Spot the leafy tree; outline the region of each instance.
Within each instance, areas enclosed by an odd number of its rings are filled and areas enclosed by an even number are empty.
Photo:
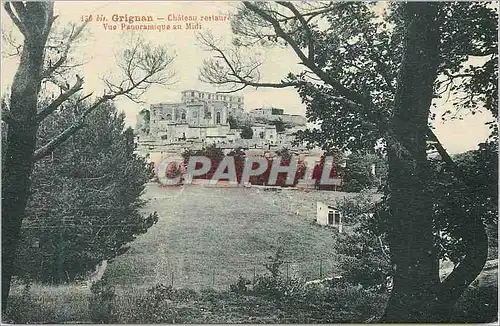
[[[346,166],[344,170],[343,179],[343,190],[349,192],[359,192],[364,189],[377,188],[382,185],[382,180],[386,178],[387,168],[385,160],[376,154],[364,154],[352,153],[348,158],[346,162]],[[372,166],[375,166],[375,174],[373,174]]]
[[[150,128],[150,111],[146,109],[144,109],[139,112],[139,132],[143,133],[144,134],[149,134]]]
[[[476,259],[483,256],[488,249],[488,242],[481,243],[483,247],[471,246],[470,240],[458,241],[462,238],[467,239],[471,222],[478,215],[488,227],[489,248],[493,250],[491,257],[497,258],[496,251],[498,235],[498,143],[493,141],[480,144],[480,149],[453,156],[455,161],[460,169],[468,178],[474,182],[474,192],[468,185],[464,184],[453,174],[446,170],[441,161],[434,160],[431,162],[433,169],[432,176],[434,180],[429,190],[434,195],[435,223],[436,231],[448,235],[443,237],[437,237],[436,241],[440,244],[440,258],[448,258],[456,264],[461,263],[465,259]]]
[[[387,322],[444,321],[454,303],[481,270],[486,260],[487,240],[484,225],[479,216],[472,217],[461,239],[470,249],[455,269],[442,283],[439,278],[438,252],[435,234],[433,207],[435,199],[429,189],[431,181],[431,167],[427,155],[429,144],[437,150],[447,169],[475,193],[474,183],[463,175],[437,138],[430,126],[435,116],[430,110],[434,98],[455,93],[454,111],[474,111],[483,106],[497,118],[498,71],[497,12],[489,3],[398,3],[390,5],[382,16],[378,16],[368,3],[337,3],[297,5],[288,2],[270,3],[256,3],[244,2],[232,23],[237,51],[253,46],[290,46],[306,70],[296,74],[290,73],[278,82],[262,82],[258,70],[261,62],[253,57],[243,63],[240,56],[227,57],[217,40],[207,32],[199,40],[218,56],[206,63],[199,74],[204,81],[240,90],[246,87],[296,87],[307,107],[307,119],[320,127],[299,134],[301,140],[329,149],[372,150],[381,145],[388,158],[388,184],[384,210],[381,214],[389,223],[385,223],[394,275],[394,287],[382,320]],[[466,67],[470,55],[482,56],[482,63]],[[491,123],[493,135],[497,134],[496,123]]]
[[[142,216],[139,210],[144,204],[140,197],[149,178],[148,164],[134,153],[133,132],[131,128],[124,129],[124,114],[118,114],[113,104],[107,103],[87,118],[86,127],[75,133],[70,139],[55,150],[52,155],[36,162],[32,178],[32,191],[22,229],[22,237],[16,265],[16,275],[44,282],[56,283],[73,280],[84,275],[103,260],[113,258],[129,249],[126,245],[138,235],[146,232],[157,220],[157,215]],[[78,111],[85,110],[86,104],[73,102],[43,121],[38,131],[37,139],[40,144],[47,142],[63,128],[73,121]]]
[[[335,246],[337,253],[341,255],[340,263],[344,271],[342,275],[344,280],[355,285],[361,284],[364,288],[373,289],[386,289],[387,277],[391,275],[391,268],[389,252],[381,219],[374,216],[376,209],[376,204],[373,199],[373,194],[369,192],[363,192],[353,198],[345,198],[336,202],[336,207],[342,212],[343,218],[343,224],[351,230],[335,235],[339,238]]]
[[[228,118],[228,122],[230,126],[230,129],[238,129],[239,126],[237,121],[234,117],[230,115]]]
[[[281,117],[280,119],[276,120],[270,122],[270,124],[274,125],[276,128],[276,132],[279,133],[284,132],[286,129],[286,124],[282,121]]]
[[[276,108],[271,108],[271,114],[274,115],[281,115],[285,112],[283,111],[285,110]]]
[[[246,125],[242,127],[241,136],[242,139],[252,139],[253,137],[253,132],[252,128],[248,125]]]
[[[86,23],[57,31],[53,26],[56,19],[53,2],[20,2],[6,1],[3,6],[6,12],[23,38],[23,45],[16,46],[19,57],[19,65],[11,86],[12,90],[7,109],[2,112],[2,120],[8,124],[2,172],[2,312],[6,309],[18,246],[21,236],[21,227],[30,193],[30,179],[35,162],[50,154],[78,130],[84,127],[87,117],[104,103],[121,95],[136,101],[153,84],[167,84],[173,76],[168,69],[174,58],[170,56],[165,48],[152,46],[142,41],[135,42],[116,58],[123,78],[117,82],[110,79],[104,79],[107,89],[75,117],[71,124],[42,146],[37,148],[37,131],[41,123],[71,98],[78,98],[82,101],[93,94],[80,95],[84,81],[77,73],[78,64],[72,63],[70,59],[74,45],[81,37]],[[60,93],[54,96],[50,103],[42,103],[39,99],[42,83],[51,83],[60,89]],[[76,78],[70,78],[74,73]]]

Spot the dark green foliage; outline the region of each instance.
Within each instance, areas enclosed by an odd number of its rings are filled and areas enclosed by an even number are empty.
[[[356,150],[373,149],[383,136],[377,122],[388,119],[394,97],[395,78],[400,64],[401,50],[401,36],[396,29],[390,28],[387,20],[373,21],[374,14],[369,3],[336,3],[334,9],[325,14],[325,18],[331,27],[323,31],[315,31],[315,42],[317,57],[314,63],[332,79],[367,98],[361,102],[369,101],[369,108],[356,103],[333,87],[309,82],[299,87],[299,94],[307,107],[306,115],[309,122],[318,123],[320,127],[297,132],[299,140],[319,146],[326,150],[333,148]],[[307,80],[305,73],[290,77],[299,80]]]
[[[454,316],[450,319],[454,323],[494,323],[498,318],[498,288],[495,281],[495,285],[485,286],[472,286],[467,289],[464,294],[457,303]]]
[[[345,226],[345,232],[337,234],[338,240],[336,247],[337,252],[342,255],[341,262],[344,272],[342,275],[344,280],[353,285],[360,284],[364,288],[385,290],[386,279],[391,273],[389,251],[385,238],[385,228],[378,212],[379,208],[372,198],[371,193],[363,193],[355,197],[338,202],[336,206],[343,214],[343,222]]]
[[[249,291],[248,286],[252,284],[252,282],[248,279],[244,277],[240,276],[239,275],[238,281],[235,283],[230,285],[230,291],[232,292],[241,293],[243,294],[248,292]]]
[[[126,244],[134,240],[137,235],[144,233],[157,221],[157,215],[143,216],[139,211],[144,204],[140,196],[150,175],[146,162],[134,154],[134,136],[131,128],[124,129],[124,114],[117,114],[114,105],[107,104],[93,113],[86,122],[87,126],[78,132],[56,150],[52,155],[36,163],[33,175],[32,193],[27,209],[27,216],[23,222],[22,237],[17,264],[17,274],[43,282],[57,282],[69,281],[83,276],[102,260],[114,258],[127,250]],[[38,142],[42,145],[73,121],[74,117],[84,108],[84,104],[71,103],[44,121],[38,132]]]
[[[46,318],[48,314],[49,316],[49,321],[55,318],[46,311],[44,311],[42,307],[33,299],[30,292],[31,284],[29,283],[25,283],[20,295],[11,301],[6,312],[5,311],[5,316],[2,316],[2,321],[5,322],[21,324],[25,324],[30,322],[30,316],[29,312],[33,313],[34,311],[38,311],[38,320],[47,322]]]
[[[139,116],[138,119],[142,119],[141,124],[141,128],[140,132],[147,134],[149,134],[150,128],[150,111],[146,109],[144,109],[139,112]]]
[[[273,108],[271,110],[272,113],[270,114],[275,115],[283,115],[284,111],[283,109]]]
[[[384,158],[377,154],[363,154],[353,153],[347,158],[343,176],[343,190],[347,192],[359,192],[365,189],[380,187],[385,179],[387,174],[387,163]],[[375,165],[375,174],[372,174],[372,165]]]
[[[272,125],[275,125],[276,129],[276,132],[279,133],[283,132],[287,129],[287,125],[280,119],[276,120],[275,120],[269,123]]]
[[[314,36],[317,55],[315,62],[332,79],[366,97],[370,103],[363,109],[361,105],[353,103],[352,99],[340,94],[330,87],[309,82],[299,87],[299,93],[307,107],[306,115],[309,122],[319,123],[319,128],[300,131],[298,135],[300,140],[326,148],[334,146],[354,151],[362,149],[373,149],[376,143],[385,137],[377,123],[389,119],[395,91],[396,76],[402,60],[402,10],[404,5],[400,3],[393,3],[383,20],[372,20],[374,13],[370,10],[371,4],[363,3],[336,3],[334,10],[328,12],[325,17],[331,27],[323,31],[316,31]],[[497,11],[487,2],[449,2],[441,6],[438,15],[441,40],[438,74],[443,76],[434,82],[435,97],[453,98],[453,109],[445,111],[442,120],[458,118],[470,112],[474,114],[483,107],[491,112],[494,118],[498,116],[498,66]],[[467,61],[470,55],[485,58],[471,65]],[[304,74],[290,75],[291,80],[307,80]],[[497,135],[497,123],[491,122],[492,135]],[[431,114],[431,120],[435,120],[435,114]]]
[[[139,303],[137,314],[134,318],[135,321],[142,323],[154,324],[157,323],[192,323],[194,318],[199,317],[200,312],[187,307],[180,307],[176,306],[176,303],[184,303],[199,299],[200,295],[195,291],[187,289],[175,289],[170,286],[166,286],[162,284],[159,284],[147,290],[147,294]]]
[[[463,237],[463,232],[467,232],[467,226],[470,220],[479,216],[485,225],[489,226],[489,248],[497,247],[498,230],[498,144],[494,141],[481,144],[478,150],[466,152],[455,156],[454,159],[466,178],[470,180],[474,188],[467,187],[440,162],[433,162],[433,181],[429,190],[432,191],[435,202],[435,232],[436,240],[439,244],[441,258],[445,257],[457,263],[461,260],[466,249],[459,239]]]
[[[228,122],[230,126],[230,129],[238,129],[239,127],[238,121],[232,116],[230,115],[228,118]]]
[[[436,85],[450,92],[453,99],[453,107],[459,114],[449,111],[445,112],[443,118],[456,118],[461,115],[469,112],[473,114],[483,107],[491,112],[494,118],[498,117],[498,11],[492,8],[496,5],[486,2],[450,2],[441,8],[440,17],[441,31],[441,50],[442,56],[441,60],[440,71],[447,77],[441,81],[436,81]],[[470,65],[469,56],[483,57],[479,64]],[[491,125],[493,132],[497,128],[495,123]],[[448,96],[446,91],[438,96]]]
[[[218,166],[224,157],[224,153],[222,149],[217,147],[215,144],[210,145],[199,150],[188,149],[181,154],[184,160],[184,165],[187,166],[190,156],[200,156],[209,158],[211,163],[210,169],[207,173],[203,175],[195,176],[195,178],[200,179],[211,179],[215,173]],[[196,168],[197,169],[201,168],[201,163],[197,163]]]
[[[252,139],[253,137],[253,132],[252,128],[248,125],[246,125],[241,128],[241,135],[240,135],[242,139]]]

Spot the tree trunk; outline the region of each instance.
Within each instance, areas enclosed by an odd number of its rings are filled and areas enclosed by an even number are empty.
[[[403,60],[398,78],[398,86],[395,97],[392,126],[395,139],[388,140],[388,160],[389,164],[388,181],[390,195],[388,199],[390,217],[389,242],[394,273],[394,286],[382,320],[386,322],[432,322],[433,316],[429,313],[430,308],[437,299],[435,291],[439,284],[439,264],[433,238],[433,222],[432,199],[428,194],[427,179],[429,173],[426,146],[429,110],[433,94],[433,84],[437,76],[438,50],[438,31],[436,19],[439,4],[410,2],[405,4],[405,30]]]
[[[19,66],[13,81],[10,103],[10,110],[13,122],[9,123],[7,134],[4,165],[2,169],[2,311],[5,311],[10,288],[11,279],[14,273],[14,265],[16,257],[16,251],[20,237],[21,226],[29,194],[30,177],[33,169],[33,154],[35,150],[38,125],[36,121],[37,103],[44,57],[44,46],[45,42],[41,39],[37,40],[25,39]]]

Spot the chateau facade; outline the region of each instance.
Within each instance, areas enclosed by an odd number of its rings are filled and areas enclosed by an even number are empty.
[[[228,122],[228,107],[222,103],[191,102],[189,103],[161,103],[151,105],[150,112],[150,133],[157,136],[162,140],[167,143],[189,140],[208,139],[212,138],[216,141],[227,137],[230,129]]]
[[[195,90],[186,90],[181,93],[182,95],[181,102],[186,103],[203,102],[211,104],[217,103],[221,104],[222,103],[226,105],[229,111],[233,115],[239,115],[243,114],[244,110],[243,106],[244,104],[244,100],[243,96],[238,95],[220,94],[214,93]]]
[[[291,148],[294,137],[293,132],[306,127],[294,122],[302,124],[302,120],[296,120],[284,131],[278,132],[274,122],[278,119],[288,122],[286,118],[292,116],[284,114],[284,110],[272,108],[272,111],[257,115],[274,118],[263,122],[258,122],[253,119],[251,114],[245,113],[243,109],[244,101],[242,96],[236,95],[219,94],[194,90],[186,90],[181,93],[181,102],[166,102],[151,104],[149,108],[141,110],[137,116],[136,135],[137,151],[156,162],[165,155],[177,154],[189,148],[198,149],[214,144],[218,147],[227,150],[239,147],[255,149],[268,150],[284,147]],[[229,122],[230,117],[239,121],[241,126],[251,129],[251,139],[241,139],[243,129],[231,129]],[[244,132],[248,136],[248,129]]]

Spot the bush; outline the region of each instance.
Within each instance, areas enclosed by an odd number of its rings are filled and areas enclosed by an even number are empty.
[[[92,294],[89,304],[89,310],[90,318],[93,323],[112,323],[116,322],[116,316],[113,309],[113,301],[116,295],[114,287],[108,284],[108,283],[104,278],[92,284],[90,289]]]
[[[54,311],[44,306],[43,303],[38,302],[33,296],[31,292],[31,282],[25,283],[20,295],[15,295],[11,294],[9,297],[9,304],[5,313],[2,317],[2,321],[8,323],[24,324],[33,323],[56,323],[56,317]]]
[[[200,299],[200,295],[195,291],[191,289],[175,289],[170,286],[166,286],[163,284],[159,284],[147,290],[147,294],[140,302],[136,321],[140,323],[191,323],[199,317],[199,311],[189,306],[190,302]]]
[[[248,279],[241,276],[240,275],[238,280],[235,284],[231,284],[230,286],[230,290],[231,292],[240,293],[247,293],[249,292],[248,285],[252,284],[252,282]]]
[[[454,323],[492,323],[498,320],[498,288],[495,286],[482,286],[476,287],[470,286],[458,301],[455,307],[454,315],[450,321]]]

